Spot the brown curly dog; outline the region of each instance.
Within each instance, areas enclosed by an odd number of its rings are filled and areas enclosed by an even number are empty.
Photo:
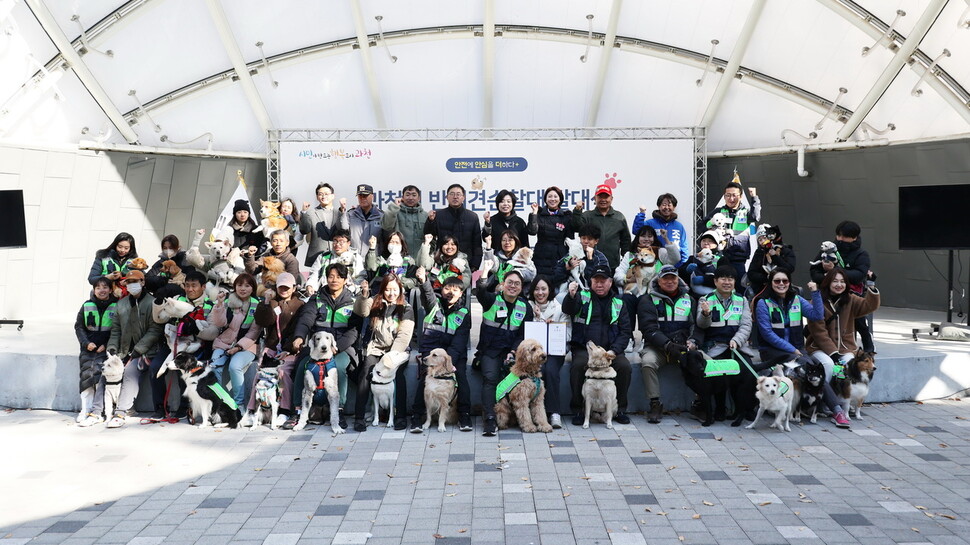
[[[519,381],[495,406],[495,410],[499,429],[506,429],[517,422],[523,432],[532,433],[539,431],[548,433],[553,430],[547,420],[544,404],[545,387],[541,379],[541,369],[547,356],[539,343],[532,339],[526,339],[521,343],[516,351],[514,364],[510,374],[518,377]]]

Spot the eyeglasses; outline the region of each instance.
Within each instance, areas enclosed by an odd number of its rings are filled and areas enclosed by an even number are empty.
[[[447,193],[447,196],[452,197],[459,197],[464,196],[464,193],[460,192],[451,192]]]
[[[786,279],[779,279],[777,278],[772,281],[774,284],[785,285],[790,283],[790,281]]]
[[[507,281],[506,280],[505,285],[509,287],[521,287],[522,283],[518,281]]]

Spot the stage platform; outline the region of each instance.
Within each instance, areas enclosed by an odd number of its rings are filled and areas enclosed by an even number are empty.
[[[970,386],[970,343],[921,338],[913,342],[912,329],[929,329],[929,324],[943,322],[946,313],[886,307],[877,312],[874,323],[877,370],[868,402],[889,402],[937,399],[963,395]],[[78,344],[73,331],[74,315],[28,319],[22,331],[13,326],[0,326],[0,389],[0,406],[70,411],[78,409]],[[674,410],[686,408],[692,397],[681,381],[679,371],[672,366],[665,366],[661,371],[661,383],[665,408]],[[634,373],[629,396],[629,412],[645,411],[647,406],[637,360],[633,359]],[[561,413],[569,414],[568,363],[562,370]],[[478,404],[481,380],[477,373],[470,372],[473,404]],[[473,314],[472,355],[482,314],[479,307]],[[135,408],[144,411],[152,409],[144,387]],[[410,378],[414,377],[416,366],[413,362],[409,365]],[[414,380],[409,380],[409,388],[413,397]]]

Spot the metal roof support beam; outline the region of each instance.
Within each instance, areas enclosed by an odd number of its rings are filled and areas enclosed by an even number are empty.
[[[354,23],[360,55],[369,89],[377,126],[380,128],[386,128],[386,121],[379,90],[379,86],[373,66],[373,62],[370,50],[370,42],[365,26],[359,0],[351,0]]]
[[[875,24],[876,19],[871,15],[863,17],[838,0],[819,0],[817,1],[854,25],[873,39],[878,39],[884,34]],[[948,103],[966,122],[970,123],[970,107],[967,100],[961,97],[935,74],[928,74],[924,81]],[[922,62],[913,62],[910,66],[920,77],[927,70]],[[964,92],[961,86],[958,91]]]
[[[619,18],[622,7],[622,0],[613,0],[613,4],[611,10],[607,28],[603,41],[601,57],[593,92],[586,118],[586,127],[594,127],[596,124],[601,101],[611,57],[616,41],[616,36]]]
[[[744,25],[738,37],[730,58],[710,100],[707,109],[698,125],[709,129],[717,114],[730,86],[736,77],[751,38],[760,19],[766,0],[755,0],[752,4]]]
[[[848,140],[870,112],[892,83],[903,67],[907,64],[922,40],[926,35],[947,3],[947,0],[931,0],[908,36],[889,63],[837,135],[836,141],[844,141]]]
[[[483,113],[483,127],[491,127],[494,125],[493,116],[494,94],[495,36],[494,0],[486,0],[483,29],[484,53],[483,100],[484,104]]]
[[[265,132],[271,129],[273,124],[259,94],[243,56],[233,35],[232,30],[221,5],[218,0],[206,0],[206,5],[219,34],[224,48],[227,53],[252,110],[261,128]]]
[[[55,20],[53,15],[42,0],[27,0],[27,4],[37,20],[58,50],[63,59],[72,69],[82,84],[119,132],[123,135],[127,142],[132,143],[138,142],[138,136],[126,121],[122,113],[113,103],[81,58]]]

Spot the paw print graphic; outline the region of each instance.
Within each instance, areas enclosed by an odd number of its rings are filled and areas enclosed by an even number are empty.
[[[605,177],[603,184],[608,186],[612,189],[616,188],[618,184],[622,183],[623,180],[617,179],[617,173],[612,173],[612,175],[606,172]]]

